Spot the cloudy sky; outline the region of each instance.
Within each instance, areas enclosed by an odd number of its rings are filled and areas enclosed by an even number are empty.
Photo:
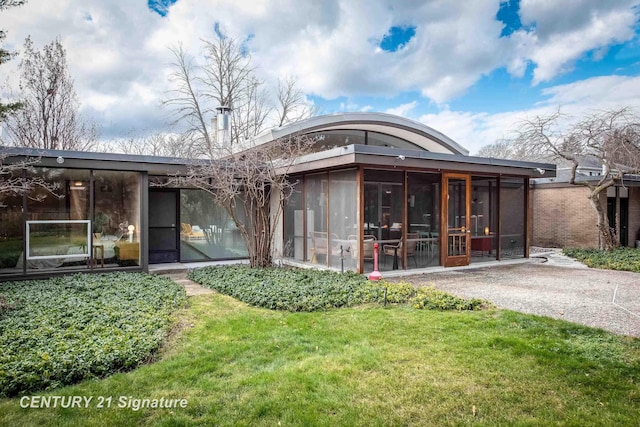
[[[3,47],[18,51],[29,34],[38,48],[58,37],[67,50],[69,67],[80,99],[82,112],[101,124],[103,139],[134,136],[167,129],[168,111],[160,105],[167,96],[170,55],[168,48],[180,42],[196,57],[201,54],[201,39],[212,39],[216,25],[227,34],[245,42],[263,80],[274,83],[278,76],[295,76],[301,89],[323,114],[350,111],[377,111],[397,114],[420,121],[446,134],[474,153],[482,146],[507,136],[521,118],[558,109],[577,115],[587,110],[640,104],[640,0],[462,0],[147,0],[28,0],[26,5],[0,12],[0,28],[9,31]],[[1,84],[15,85],[18,59],[0,67]]]

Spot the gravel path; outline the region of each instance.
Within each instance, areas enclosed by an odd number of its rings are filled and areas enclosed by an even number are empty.
[[[533,314],[557,318],[607,330],[619,334],[640,337],[640,273],[623,272],[585,268],[577,265],[569,267],[561,265],[563,261],[542,263],[533,259],[530,263],[429,273],[421,275],[403,277],[403,280],[417,284],[430,285],[463,297],[475,297],[492,301],[497,307]]]

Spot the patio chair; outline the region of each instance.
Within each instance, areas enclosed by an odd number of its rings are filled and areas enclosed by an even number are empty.
[[[320,255],[328,256],[329,255],[340,255],[340,251],[339,247],[331,246],[330,248],[327,232],[317,231],[310,231],[309,236],[312,242],[312,250],[311,263],[317,263],[317,256]],[[339,238],[336,234],[332,233],[330,238],[334,241]]]
[[[403,244],[402,240],[395,244],[385,244],[383,247],[383,253],[384,257],[383,264],[386,260],[386,255],[393,256],[393,257],[397,256],[400,263],[403,264]],[[419,234],[417,233],[407,233],[407,243],[406,241],[407,258],[413,258],[415,264],[417,269],[417,261],[416,256]]]
[[[369,235],[365,234],[363,237],[363,261],[374,261],[374,244],[377,239],[375,235]],[[352,258],[357,261],[359,257],[359,252],[358,254],[359,246],[357,243],[357,235],[351,235],[346,239],[354,242],[350,247]]]

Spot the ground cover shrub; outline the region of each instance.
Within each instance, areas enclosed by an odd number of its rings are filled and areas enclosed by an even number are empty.
[[[402,282],[394,283],[385,281],[371,282],[365,276],[352,273],[339,274],[335,272],[307,269],[285,268],[264,268],[258,269],[240,265],[236,266],[214,266],[197,269],[189,272],[189,278],[205,286],[254,306],[276,310],[299,311],[318,311],[370,303],[381,304],[409,304],[419,309],[460,310],[480,309],[484,302],[480,300],[467,300],[430,288],[417,288],[410,284]]]
[[[159,348],[172,324],[172,313],[186,302],[185,289],[166,278],[140,273],[113,273],[101,275],[76,275],[40,280],[0,283],[0,287],[6,308],[0,317],[0,396],[9,396],[74,383],[87,378],[102,377],[115,372],[129,370],[146,361]]]
[[[640,272],[640,250],[633,248],[628,248],[618,248],[608,251],[604,251],[596,249],[589,249],[567,248],[563,249],[564,254],[570,257],[574,258],[588,266],[593,268],[617,270],[625,271]]]
[[[206,267],[194,270],[189,273],[189,278],[202,285],[233,297],[254,306],[276,310],[299,311],[315,311],[350,306],[360,303],[355,292],[367,284],[366,277],[353,273],[338,274],[333,272],[308,269],[282,268],[253,268],[243,265],[236,266],[216,266]]]
[[[421,309],[450,310],[478,310],[491,304],[481,299],[464,299],[431,287],[420,287],[418,291],[417,295],[410,301],[414,308]]]

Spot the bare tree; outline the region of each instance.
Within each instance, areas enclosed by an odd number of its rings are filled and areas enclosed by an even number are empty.
[[[214,150],[211,135],[207,126],[207,121],[206,117],[211,115],[213,110],[203,102],[203,93],[198,87],[197,69],[192,60],[183,49],[182,45],[170,48],[176,61],[171,64],[172,70],[169,78],[175,87],[169,93],[170,97],[162,103],[172,108],[173,124],[186,124],[185,136],[193,140],[195,150],[194,157],[198,157],[203,154],[211,155]]]
[[[215,117],[215,108],[226,107],[232,110],[230,141],[233,146],[243,141],[249,140],[262,131],[269,124],[282,125],[311,116],[317,112],[307,102],[301,90],[297,88],[295,79],[291,77],[279,81],[274,108],[270,93],[263,81],[256,76],[256,70],[247,47],[241,42],[218,31],[214,40],[203,40],[204,63],[199,64],[187,54],[181,45],[170,48],[174,57],[170,78],[174,86],[163,104],[172,109],[173,123],[185,125],[186,133],[196,140],[212,158],[218,156],[222,146],[221,141],[217,141],[215,132],[211,132],[209,126]]]
[[[280,127],[285,125],[317,114],[317,109],[306,101],[306,97],[302,91],[297,85],[297,81],[294,77],[290,76],[283,79],[278,78],[276,116],[277,114],[277,126]]]
[[[8,103],[0,103],[0,122],[5,121],[6,116],[12,112],[15,111],[21,107],[21,104],[18,102],[12,102]],[[0,11],[12,7],[23,5],[25,2],[25,0],[0,0]],[[0,48],[0,65],[3,64],[13,58],[14,54],[4,49]],[[6,32],[4,30],[0,30],[0,43],[4,40],[6,36]]]
[[[0,207],[2,207],[2,201],[5,197],[9,196],[25,194],[29,197],[35,200],[42,200],[47,194],[56,197],[61,197],[55,192],[59,188],[54,184],[48,182],[39,175],[35,173],[35,167],[40,161],[40,157],[28,157],[18,160],[10,161],[11,154],[8,148],[4,147],[0,147]],[[36,197],[31,190],[38,188],[46,190],[45,192],[39,192]]]
[[[539,150],[532,150],[530,145],[520,143],[520,141],[511,139],[501,139],[492,144],[484,146],[478,151],[477,155],[483,157],[517,160],[536,162],[554,162],[555,158],[548,153],[542,152]]]
[[[501,159],[508,159],[517,160],[515,157],[515,151],[513,141],[505,139],[497,141],[493,144],[485,145],[479,149],[477,155],[483,157],[487,157]]]
[[[222,159],[212,160],[191,167],[186,175],[175,178],[177,182],[201,189],[209,193],[217,204],[225,209],[234,222],[247,245],[251,267],[266,267],[272,265],[272,246],[275,230],[274,225],[282,215],[283,203],[272,203],[272,195],[278,195],[281,201],[286,200],[292,192],[295,184],[287,178],[288,173],[298,157],[308,151],[311,141],[302,135],[259,146],[240,153],[231,154]]]
[[[131,138],[122,140],[114,141],[109,144],[110,149],[126,154],[173,157],[182,158],[195,158],[194,152],[197,151],[192,147],[196,146],[195,141],[184,134],[176,134],[156,133],[145,137]]]
[[[268,98],[263,86],[263,82],[256,77],[250,54],[244,45],[236,39],[226,36],[218,31],[215,40],[203,40],[206,63],[201,67],[202,75],[199,79],[205,88],[203,97],[217,106],[226,107],[232,110],[231,131],[231,145],[255,136],[262,130],[267,118],[271,112],[271,108],[268,104]]]
[[[599,233],[601,249],[609,250],[618,244],[618,236],[612,234],[604,205],[607,188],[623,183],[626,176],[640,173],[640,119],[629,107],[593,112],[574,124],[563,129],[560,122],[567,118],[558,111],[548,116],[540,116],[523,121],[518,130],[518,136],[514,143],[530,156],[551,156],[556,159],[567,161],[571,164],[570,184],[584,186],[589,190],[588,198],[597,215],[597,228]],[[580,179],[577,174],[581,158],[590,157],[597,160],[602,166],[602,173],[595,182],[590,180]]]
[[[21,79],[20,83],[21,101],[21,108],[8,116],[6,123],[10,143],[16,146],[47,149],[60,149],[86,151],[91,149],[97,138],[97,130],[95,126],[83,121],[78,113],[79,105],[71,77],[68,72],[65,50],[58,39],[47,45],[41,51],[34,48],[32,41],[29,37],[25,40],[23,58],[20,64]]]

